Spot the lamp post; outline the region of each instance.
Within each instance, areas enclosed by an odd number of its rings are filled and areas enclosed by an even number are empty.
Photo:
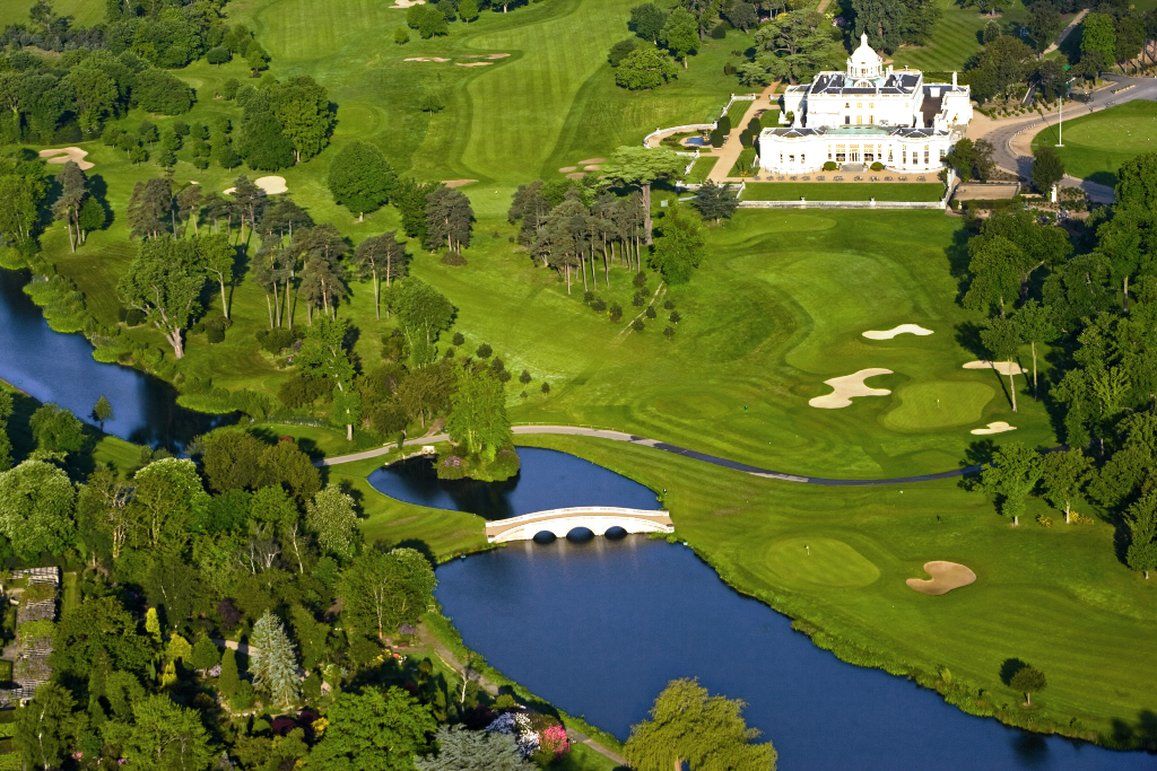
[[[1058,127],[1058,140],[1055,146],[1059,148],[1064,147],[1063,142],[1063,100],[1065,95],[1068,91],[1076,77],[1071,77],[1065,83],[1058,96],[1058,114],[1059,118]],[[1066,72],[1069,68],[1069,65],[1065,65]]]

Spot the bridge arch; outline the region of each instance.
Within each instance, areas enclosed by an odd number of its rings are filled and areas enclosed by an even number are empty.
[[[673,533],[674,526],[668,512],[663,510],[650,510],[615,507],[571,507],[542,511],[488,522],[485,529],[488,543],[501,543],[522,540],[535,540],[538,534],[548,532],[561,539],[579,527],[588,530],[596,537],[605,535],[612,529],[626,533]]]

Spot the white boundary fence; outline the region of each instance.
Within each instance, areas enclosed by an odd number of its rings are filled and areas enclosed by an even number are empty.
[[[740,201],[737,207],[745,209],[874,209],[943,210],[946,206],[946,200],[920,202],[914,201],[877,201],[873,199],[866,201],[812,201],[802,198],[797,200],[771,201]]]

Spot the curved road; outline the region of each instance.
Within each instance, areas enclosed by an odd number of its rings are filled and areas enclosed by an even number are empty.
[[[974,121],[967,134],[971,139],[987,139],[993,146],[996,165],[1026,180],[1031,178],[1031,142],[1036,133],[1059,122],[1055,109],[1044,117],[1035,115],[1027,117],[993,121]],[[1094,92],[1087,103],[1068,99],[1064,104],[1065,119],[1073,119],[1130,101],[1141,100],[1157,101],[1157,79],[1109,75],[1105,77],[1113,84]],[[1110,204],[1115,198],[1111,187],[1066,175],[1063,182],[1067,185],[1078,186],[1086,192],[1092,201]],[[1120,91],[1125,86],[1128,90]]]
[[[978,473],[980,467],[975,465],[941,472],[883,479],[838,479],[791,474],[760,467],[693,450],[676,445],[615,430],[562,425],[519,425],[511,427],[514,435],[565,435],[604,439],[638,445],[691,458],[714,465],[759,477],[794,483],[824,486],[873,486],[933,481]],[[318,466],[332,466],[382,457],[398,449],[396,444],[345,455],[328,457],[318,462]],[[409,447],[431,445],[450,440],[447,434],[442,433],[404,440],[403,446]]]

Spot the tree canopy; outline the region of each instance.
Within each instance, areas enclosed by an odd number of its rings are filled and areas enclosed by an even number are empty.
[[[655,700],[647,720],[633,726],[625,748],[627,759],[637,771],[667,771],[685,763],[695,768],[775,769],[777,754],[771,743],[755,743],[760,731],[748,727],[742,715],[744,702],[711,695],[696,680],[682,679],[671,681]]]

